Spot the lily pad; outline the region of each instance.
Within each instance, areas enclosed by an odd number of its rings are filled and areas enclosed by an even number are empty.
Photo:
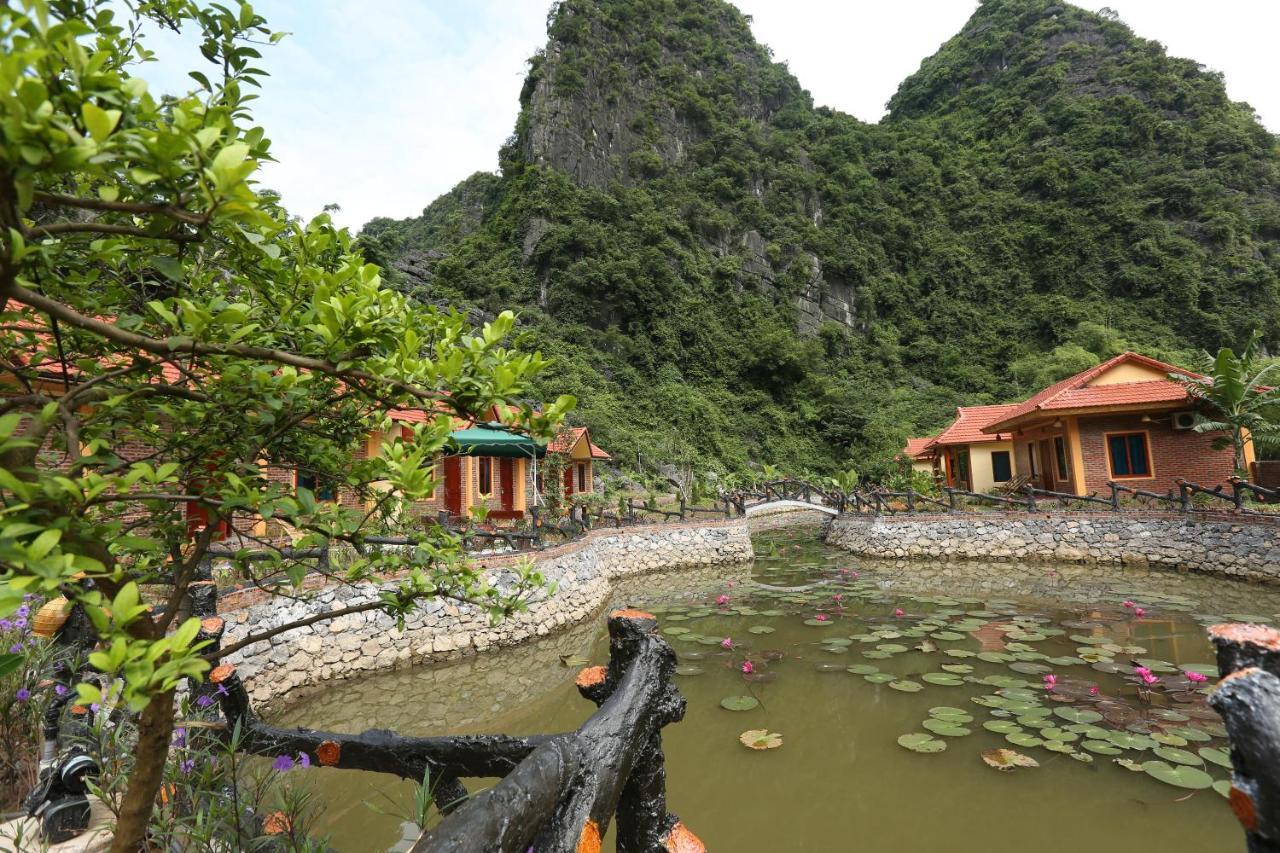
[[[983,727],[989,731],[1000,734],[1008,734],[1021,731],[1020,725],[1008,720],[992,720],[983,723]]]
[[[1086,740],[1080,745],[1085,749],[1093,753],[1113,756],[1122,754],[1122,750],[1107,741],[1095,740]]]
[[[946,742],[938,739],[927,733],[911,733],[900,736],[897,741],[900,746],[916,752],[929,754],[943,752],[947,747]]]
[[[869,664],[856,664],[845,667],[847,672],[857,675],[870,675],[879,672],[879,668]]]
[[[764,750],[777,748],[782,745],[782,736],[777,733],[772,733],[764,729],[744,731],[738,738],[742,744],[753,750]]]
[[[1035,759],[1004,747],[985,750],[981,754],[981,758],[988,766],[1000,771],[1005,772],[1020,768],[1027,768],[1038,767],[1039,763]]]
[[[1095,711],[1070,707],[1059,707],[1052,710],[1055,715],[1072,723],[1081,724],[1088,724],[1095,723],[1103,719],[1103,716]]]
[[[960,664],[949,663],[945,664],[941,664],[940,668],[947,672],[955,674],[965,674],[972,673],[974,668],[967,664]]]
[[[747,629],[750,633],[759,635],[773,633],[776,628],[766,625],[755,625]]]
[[[970,729],[957,724],[934,718],[923,720],[922,726],[937,735],[949,737],[959,737],[967,735],[971,733]]]
[[[889,682],[889,687],[899,691],[912,693],[917,692],[923,689],[923,685],[913,681],[903,679]]]
[[[1197,755],[1188,751],[1174,747],[1163,746],[1155,748],[1152,752],[1159,757],[1175,764],[1198,767],[1203,765],[1203,760]]]
[[[1181,765],[1174,766],[1162,761],[1147,761],[1142,764],[1143,771],[1160,781],[1177,787],[1193,789],[1206,789],[1213,785],[1214,780],[1208,773],[1198,768]]]
[[[925,673],[921,677],[925,682],[936,685],[943,686],[962,686],[963,680],[957,675],[944,672],[938,673]]]
[[[1214,781],[1212,785],[1213,790],[1218,793],[1224,798],[1229,798],[1232,785],[1230,780],[1223,779]]]
[[[694,676],[703,674],[704,672],[703,668],[695,665],[677,665],[674,670],[676,675],[685,676]]]
[[[1017,746],[1028,748],[1042,745],[1045,742],[1040,738],[1025,732],[1012,732],[1005,735],[1005,739],[1009,742]]]
[[[1210,747],[1202,747],[1198,749],[1198,754],[1206,761],[1225,768],[1231,768],[1232,766],[1228,750]]]
[[[876,672],[876,673],[864,675],[864,680],[874,684],[883,684],[892,682],[896,680],[897,676],[891,673]]]
[[[821,620],[814,618],[804,620],[804,624],[806,625],[818,627],[830,627],[836,623],[829,619]]]
[[[720,706],[726,710],[735,711],[746,711],[751,710],[759,706],[759,700],[754,697],[746,695],[739,695],[724,698],[720,702]]]

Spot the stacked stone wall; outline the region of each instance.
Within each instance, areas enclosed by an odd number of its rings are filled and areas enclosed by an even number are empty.
[[[887,558],[1086,562],[1173,568],[1280,584],[1280,518],[1234,516],[1226,513],[1189,514],[1150,512],[1095,513],[977,513],[871,517],[845,514],[833,521],[826,536],[828,543],[863,556]]]
[[[256,703],[276,703],[300,687],[410,664],[447,660],[544,636],[595,615],[608,599],[613,581],[680,566],[738,565],[754,558],[746,520],[593,531],[581,540],[535,555],[536,568],[557,587],[553,595],[539,594],[527,609],[494,626],[479,608],[440,600],[427,601],[399,630],[392,618],[376,610],[350,614],[284,633],[227,657],[245,680]],[[226,643],[312,615],[373,600],[379,587],[373,584],[313,588],[305,601],[254,600],[254,591],[225,597],[219,611],[228,624]],[[511,574],[503,571],[520,556],[480,559],[495,584],[502,585]]]

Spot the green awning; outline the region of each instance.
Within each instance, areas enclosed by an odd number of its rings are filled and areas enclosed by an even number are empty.
[[[515,432],[496,422],[491,422],[452,432],[450,436],[451,446],[444,451],[445,455],[479,456],[512,458],[527,458],[542,457],[546,452],[546,448],[526,435]]]

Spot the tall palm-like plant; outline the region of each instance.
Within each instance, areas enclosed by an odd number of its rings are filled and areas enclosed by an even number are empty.
[[[1245,448],[1252,442],[1255,447],[1275,446],[1280,444],[1280,387],[1265,384],[1266,376],[1279,366],[1280,362],[1264,364],[1260,354],[1260,334],[1254,331],[1238,356],[1231,348],[1221,348],[1215,357],[1205,355],[1204,377],[1175,374],[1170,375],[1185,386],[1190,395],[1204,403],[1207,410],[1199,415],[1193,429],[1198,432],[1217,432],[1224,433],[1214,444],[1215,450],[1231,445],[1234,456],[1234,466],[1238,474],[1245,475]]]

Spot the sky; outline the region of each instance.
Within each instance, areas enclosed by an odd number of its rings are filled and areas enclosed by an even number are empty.
[[[261,65],[270,74],[253,112],[265,128],[279,162],[263,167],[263,184],[280,191],[291,212],[310,217],[329,203],[340,205],[337,222],[357,229],[374,216],[415,217],[433,200],[475,171],[496,171],[498,149],[513,131],[528,58],[544,44],[548,0],[258,0],[254,7],[274,29],[291,33],[278,46],[266,49]],[[900,82],[964,25],[977,0],[739,0],[735,5],[753,17],[754,35],[788,66],[816,101],[874,123]],[[1274,34],[1280,31],[1280,2],[1271,0],[1110,0],[1109,6],[1140,36],[1162,41],[1173,55],[1189,57],[1225,74],[1229,97],[1251,103],[1268,129],[1280,132],[1280,52],[1274,51]],[[191,40],[157,34],[149,43],[162,60],[141,72],[157,89],[170,92],[190,86],[185,72],[205,65]],[[1077,5],[1096,10],[1103,5],[1088,0]]]

